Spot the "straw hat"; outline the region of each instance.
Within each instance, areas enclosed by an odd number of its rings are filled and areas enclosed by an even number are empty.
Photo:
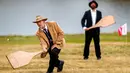
[[[40,21],[45,21],[49,18],[45,18],[39,15],[37,16],[36,17],[36,21],[33,21],[33,23],[36,23]]]

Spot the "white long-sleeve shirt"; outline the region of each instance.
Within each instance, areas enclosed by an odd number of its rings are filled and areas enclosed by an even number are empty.
[[[98,11],[94,10],[96,11],[91,10],[91,14],[92,20],[92,25],[95,25],[96,21],[96,12]]]

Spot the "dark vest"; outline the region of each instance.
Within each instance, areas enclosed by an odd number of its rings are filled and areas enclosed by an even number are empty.
[[[47,30],[49,29],[44,29],[43,31],[47,37],[49,41],[50,45],[50,48],[53,44],[53,42],[50,32]]]

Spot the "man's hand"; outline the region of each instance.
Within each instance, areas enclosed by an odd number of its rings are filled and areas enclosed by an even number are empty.
[[[84,27],[83,26],[83,30],[88,31],[89,29],[90,28]]]
[[[47,49],[43,48],[43,51],[40,56],[42,57],[40,58],[44,58],[45,57],[47,53]]]
[[[52,51],[53,49],[54,48],[58,45],[54,44],[51,48]]]
[[[83,29],[86,31],[91,30],[88,28]]]

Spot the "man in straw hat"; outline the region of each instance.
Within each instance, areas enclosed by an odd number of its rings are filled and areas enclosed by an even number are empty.
[[[47,72],[48,73],[53,73],[54,66],[55,67],[57,67],[57,72],[61,72],[63,68],[64,62],[64,61],[58,59],[59,56],[57,55],[61,52],[60,51],[64,44],[64,33],[61,29],[57,24],[57,23],[53,21],[47,22],[45,21],[48,19],[41,16],[37,15],[39,16],[36,16],[36,21],[32,22],[35,23],[36,23],[39,28],[36,34],[36,37],[37,35],[40,41],[41,46],[43,50],[43,54],[42,52],[41,57],[44,58],[48,52],[50,56],[49,66]]]
[[[100,20],[102,17],[102,13],[98,10],[95,9],[98,7],[98,3],[97,2],[93,0],[93,2],[92,0],[89,4],[90,9],[91,8],[90,10],[86,11],[81,21],[82,26],[85,31],[85,41],[84,54],[83,55],[85,60],[87,60],[89,57],[89,49],[90,43],[93,37],[94,41],[95,49],[96,53],[95,51],[96,55],[98,61],[99,60],[101,59],[100,44],[100,28],[99,27],[97,28],[92,29],[88,30],[87,28],[92,26],[95,25],[99,20],[100,22]]]

